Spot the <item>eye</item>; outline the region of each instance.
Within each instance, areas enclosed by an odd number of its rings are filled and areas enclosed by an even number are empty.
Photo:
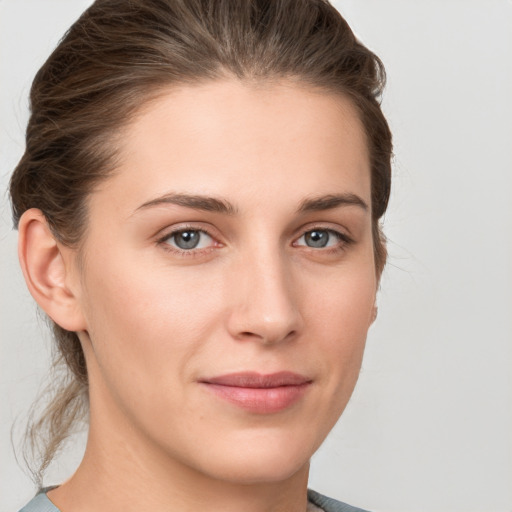
[[[185,229],[173,232],[165,236],[165,238],[161,239],[161,242],[180,250],[185,251],[190,251],[196,249],[203,249],[213,245],[213,239],[209,234],[202,230],[196,229],[190,229]]]
[[[314,229],[309,231],[308,231],[297,240],[294,245],[305,246],[316,249],[338,246],[342,242],[348,243],[351,241],[344,235],[336,231],[328,229]]]

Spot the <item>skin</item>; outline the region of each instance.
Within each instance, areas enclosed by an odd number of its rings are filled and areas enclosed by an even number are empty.
[[[43,309],[64,328],[78,332],[86,357],[90,383],[90,432],[84,460],[72,478],[47,495],[64,512],[177,510],[305,512],[309,460],[345,409],[359,373],[367,331],[374,317],[377,282],[372,242],[369,162],[363,128],[348,99],[290,83],[250,84],[228,79],[169,91],[150,104],[126,128],[118,171],[90,195],[88,228],[80,253],[56,243],[37,209],[25,212],[20,224],[20,257],[29,288]],[[260,415],[215,396],[199,382],[205,378],[246,370],[267,374],[285,370],[305,375],[311,381],[300,400],[281,411]],[[168,194],[199,195],[231,203],[233,212],[206,211],[160,200]],[[368,206],[345,204],[298,212],[304,201],[334,195],[359,199]],[[175,233],[178,229],[205,230],[197,249],[179,251]],[[315,229],[330,240],[326,247],[309,247],[308,234]]]

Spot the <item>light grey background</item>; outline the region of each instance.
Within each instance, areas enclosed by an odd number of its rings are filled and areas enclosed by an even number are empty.
[[[384,103],[395,137],[394,191],[386,220],[390,257],[379,297],[379,318],[372,328],[359,384],[344,416],[313,461],[310,486],[316,490],[376,512],[511,512],[512,508],[512,114],[512,1],[506,0],[338,0],[337,4],[359,37],[384,60],[390,78]],[[11,231],[6,189],[9,174],[23,151],[23,133],[27,117],[27,95],[32,77],[71,22],[91,1],[87,0],[0,0],[0,185],[2,189],[0,219],[0,322],[1,346],[0,387],[0,512],[14,512],[32,496],[31,483],[15,462],[9,441],[12,420],[25,414],[46,371],[48,338],[35,314],[35,307],[23,284],[16,257],[16,234]],[[82,452],[78,444],[52,468],[48,483],[57,483],[70,472]]]

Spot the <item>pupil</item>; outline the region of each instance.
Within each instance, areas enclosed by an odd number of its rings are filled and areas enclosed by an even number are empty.
[[[314,230],[305,234],[305,240],[308,246],[318,248],[324,247],[327,245],[329,238],[327,231]]]
[[[175,235],[175,242],[178,247],[182,249],[193,249],[198,245],[199,241],[199,232],[195,231],[183,231]]]

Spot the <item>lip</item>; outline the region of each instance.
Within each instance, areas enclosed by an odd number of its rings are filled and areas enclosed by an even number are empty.
[[[271,374],[262,374],[255,372],[241,372],[228,374],[200,380],[200,384],[204,385],[207,389],[218,397],[245,410],[259,414],[268,414],[280,412],[290,407],[302,398],[313,381],[302,375],[292,372],[284,371]]]

